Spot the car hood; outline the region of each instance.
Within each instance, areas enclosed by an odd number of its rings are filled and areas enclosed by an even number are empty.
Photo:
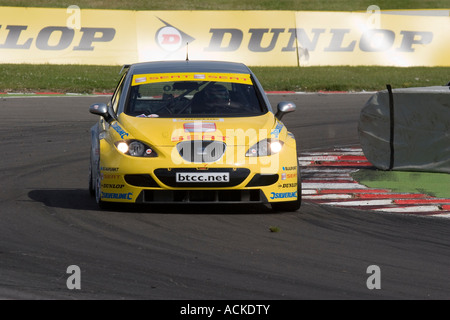
[[[120,114],[118,124],[124,132],[120,137],[134,138],[151,144],[155,146],[173,146],[181,141],[198,140],[217,140],[225,142],[228,145],[251,145],[260,140],[267,138],[281,138],[286,135],[286,130],[283,124],[275,118],[274,113],[268,112],[266,114],[258,116],[246,117],[190,118],[142,118],[129,116],[123,113]]]

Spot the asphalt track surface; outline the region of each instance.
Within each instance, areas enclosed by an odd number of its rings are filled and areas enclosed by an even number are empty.
[[[89,152],[89,129],[98,119],[87,111],[93,102],[106,102],[110,97],[42,97],[38,98],[0,98],[1,163],[0,216],[0,299],[84,299],[219,300],[400,299],[450,299],[450,220],[399,214],[370,212],[322,206],[306,202],[297,213],[273,213],[267,207],[225,206],[159,206],[111,211],[100,211],[87,191]],[[301,150],[309,150],[358,145],[357,122],[361,108],[369,94],[311,94],[291,96],[270,95],[274,105],[281,100],[293,100],[299,109],[286,117],[282,120],[296,136]],[[75,264],[81,269],[81,290],[68,290],[66,283],[70,275],[66,269]],[[381,288],[369,290],[366,283],[371,274],[367,268],[373,265],[379,266]],[[271,232],[270,227],[276,227],[279,232]]]

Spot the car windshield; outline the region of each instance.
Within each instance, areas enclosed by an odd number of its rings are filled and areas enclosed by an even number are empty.
[[[182,117],[251,116],[263,114],[267,111],[260,102],[249,74],[197,73],[163,73],[159,74],[141,74],[133,76],[131,89],[125,110],[126,114],[138,117]]]

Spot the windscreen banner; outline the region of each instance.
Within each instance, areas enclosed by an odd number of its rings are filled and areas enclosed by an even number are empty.
[[[366,12],[261,11],[144,11],[81,9],[75,5],[67,8],[46,8],[0,7],[0,63],[119,65],[149,61],[189,59],[194,60],[221,60],[241,62],[251,66],[327,66],[350,65],[410,66],[450,66],[450,16],[421,16],[386,14],[375,11]]]

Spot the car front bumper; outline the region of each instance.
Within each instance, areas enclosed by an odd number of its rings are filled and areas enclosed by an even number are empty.
[[[181,164],[173,162],[172,158],[164,155],[169,153],[160,152],[157,158],[139,158],[123,155],[113,147],[105,143],[102,147],[99,170],[101,190],[100,196],[102,201],[134,203],[269,203],[291,201],[297,200],[300,180],[298,169],[298,160],[295,148],[284,148],[279,154],[262,158],[255,158],[245,162],[223,163],[216,162],[207,164],[201,163],[185,163]],[[224,175],[228,178],[223,181],[177,181],[177,174],[186,174],[194,176],[220,176]]]

